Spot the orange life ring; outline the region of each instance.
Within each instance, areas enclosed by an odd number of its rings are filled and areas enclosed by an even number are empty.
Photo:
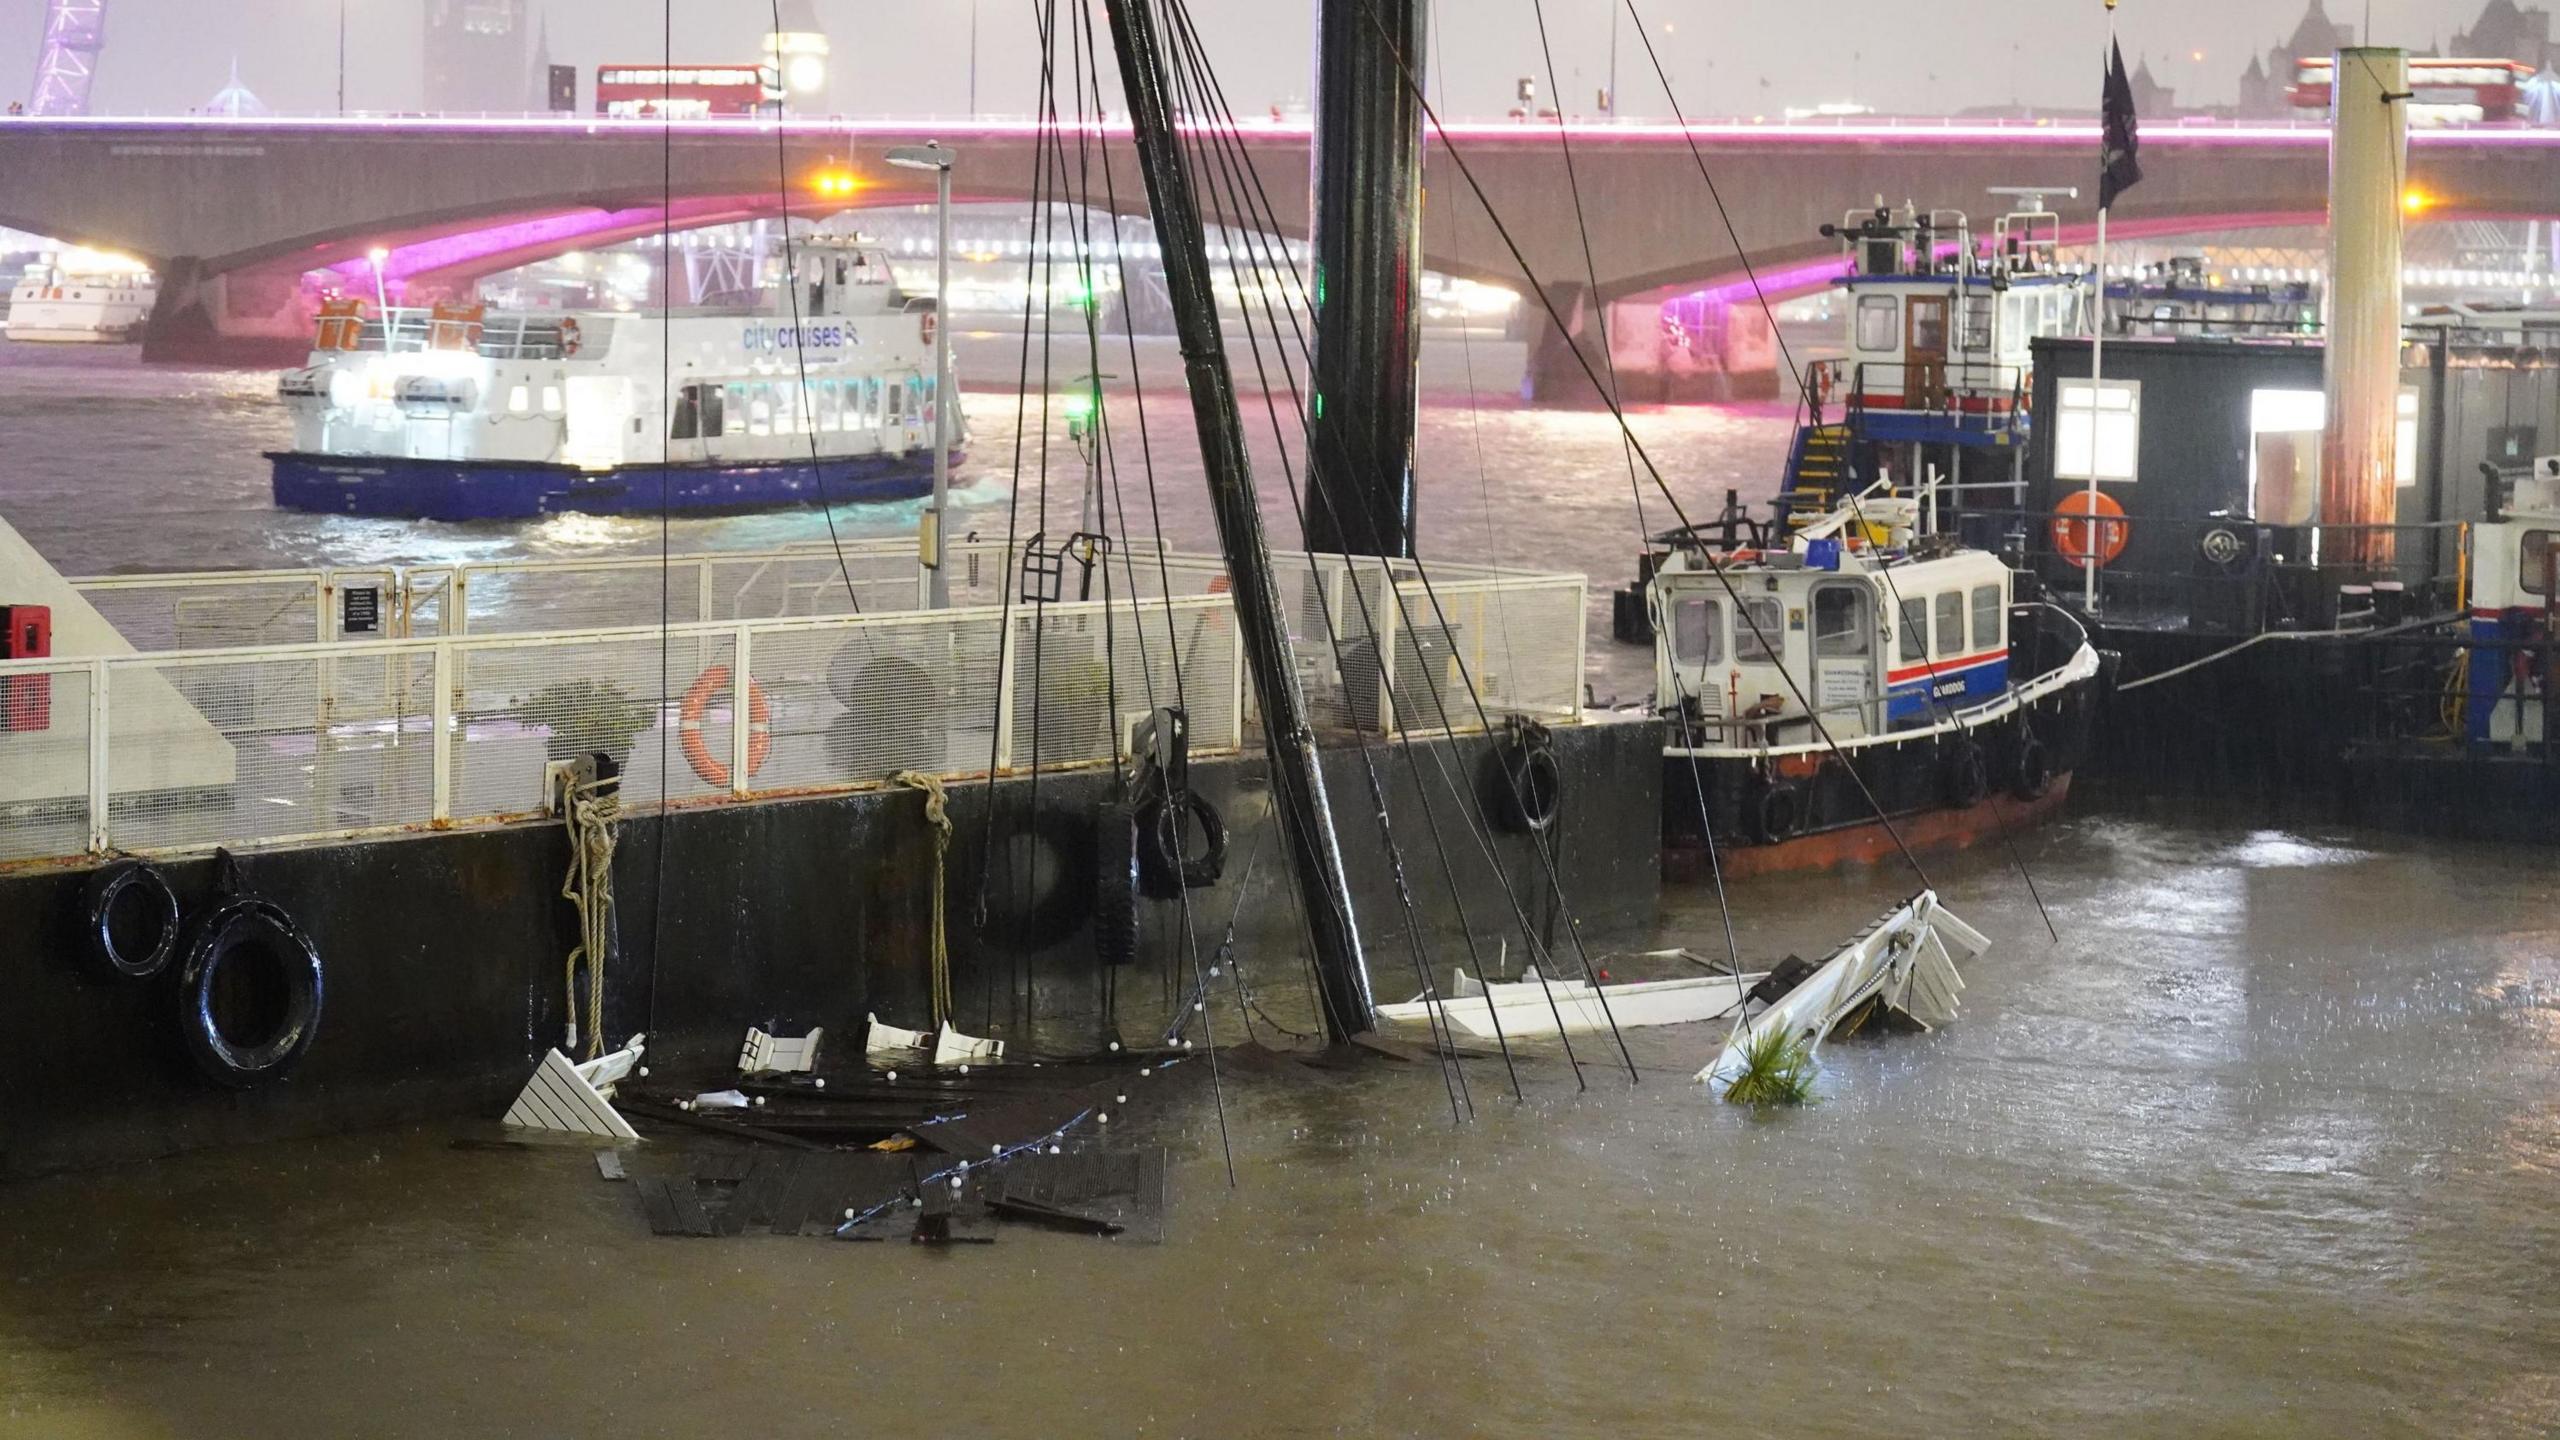
[[[582,340],[580,327],[575,317],[564,317],[558,324],[559,347],[563,358],[575,356],[581,348]]]
[[[680,711],[679,727],[683,752],[692,769],[703,781],[716,788],[729,788],[733,779],[730,767],[712,754],[703,737],[702,724],[705,713],[715,697],[729,693],[732,673],[726,665],[713,665],[702,672],[684,696]],[[748,718],[750,729],[747,753],[747,767],[750,777],[762,769],[772,749],[770,708],[761,686],[748,682]]]
[[[2119,503],[2105,493],[2076,489],[2061,499],[2050,525],[2052,539],[2058,554],[2080,568],[2103,567],[2119,557],[2128,543],[2130,526]]]

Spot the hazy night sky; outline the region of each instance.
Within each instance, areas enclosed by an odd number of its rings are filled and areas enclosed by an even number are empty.
[[[1684,106],[1694,113],[1745,114],[1853,96],[1886,111],[1934,113],[2009,101],[2083,109],[2094,105],[2104,10],[2092,0],[1638,0]],[[202,104],[223,85],[236,55],[244,82],[278,112],[318,112],[334,106],[338,0],[109,0],[109,43],[94,93],[96,110],[179,112]],[[829,106],[848,113],[965,113],[971,0],[814,0],[836,50]],[[2119,16],[2128,58],[2145,55],[2184,103],[2229,103],[2248,57],[2282,40],[2303,14],[2303,0],[2124,0]],[[1231,100],[1241,109],[1305,103],[1313,3],[1193,0]],[[1530,0],[1442,0],[1442,45],[1451,115],[1497,115],[1510,104],[1513,78],[1541,72]],[[419,107],[422,0],[348,0],[349,105],[362,110]],[[549,23],[553,60],[579,66],[583,105],[596,63],[658,58],[660,6],[643,0],[532,0],[532,12]],[[978,0],[980,107],[989,113],[1028,111],[1036,80],[1032,0]],[[1546,0],[1560,88],[1585,112],[1608,74],[1612,0]],[[674,0],[678,61],[750,61],[769,15],[761,0]],[[2376,40],[2424,49],[2475,19],[2481,0],[2331,0],[2331,17],[2358,26],[2369,12]],[[44,0],[0,0],[0,95],[22,97],[31,86]],[[1623,114],[1663,113],[1665,106],[1630,32],[1618,48]]]

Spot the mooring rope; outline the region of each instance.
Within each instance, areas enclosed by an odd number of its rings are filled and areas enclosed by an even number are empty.
[[[565,1050],[591,1060],[604,1054],[604,972],[613,913],[612,859],[616,843],[615,824],[621,812],[620,776],[574,784],[565,790],[564,818],[570,841],[571,861],[561,894],[577,909],[581,941],[569,952],[564,968],[564,1000],[568,1013]],[[587,974],[582,1012],[579,978],[582,961]]]
[[[947,855],[953,832],[944,783],[939,777],[912,770],[901,770],[891,777],[892,784],[920,791],[925,797],[925,816],[935,833],[935,853],[932,889],[932,931],[930,955],[931,1011],[935,1028],[939,1030],[952,1014],[952,997],[947,944],[945,882]]]

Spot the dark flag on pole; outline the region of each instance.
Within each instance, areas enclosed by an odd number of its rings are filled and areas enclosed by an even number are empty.
[[[2111,45],[2112,57],[2104,80],[2102,104],[2103,128],[2099,209],[2109,209],[2119,194],[2139,182],[2143,176],[2138,160],[2139,139],[2133,95],[2119,45]]]

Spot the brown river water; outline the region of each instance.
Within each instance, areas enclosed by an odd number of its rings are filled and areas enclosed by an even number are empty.
[[[1466,1064],[1474,1117],[1456,1125],[1437,1069],[1383,1064],[1335,1078],[1185,1071],[1141,1081],[1117,1123],[1171,1149],[1173,1208],[1160,1247],[1009,1229],[992,1249],[650,1238],[628,1188],[601,1182],[583,1152],[454,1150],[488,1126],[440,1125],[222,1152],[0,1188],[0,1436],[836,1436],[898,1428],[958,1436],[2547,1435],[2560,1428],[2560,936],[2544,852],[2083,813],[2019,839],[2061,937],[2051,942],[2009,859],[1994,849],[1930,862],[1947,903],[1992,936],[1954,1024],[1932,1036],[1829,1046],[1818,1105],[1759,1120],[1711,1100],[1687,1078],[1722,1039],[1710,1026],[1630,1033],[1638,1085],[1603,1040],[1579,1041],[1587,1091],[1552,1044],[1525,1044],[1517,1102],[1497,1060]],[[257,450],[282,438],[267,378],[0,350],[0,511],[70,571],[554,554],[656,543],[655,527],[562,520],[517,533],[285,517],[263,508]],[[1423,418],[1425,552],[1583,569],[1616,584],[1635,545],[1621,452],[1604,417],[1468,403],[1442,389]],[[1830,946],[1909,892],[1907,870],[1756,880],[1732,897],[1746,955]],[[1636,428],[1702,511],[1731,483],[1766,489],[1784,447],[1784,410],[1758,406],[1640,414]],[[1177,393],[1149,371],[1148,403],[1176,539],[1207,538]],[[1000,530],[1011,405],[974,400],[981,451],[963,500]],[[677,549],[810,538],[805,515],[684,523]],[[1721,947],[1712,895],[1673,893],[1660,942]],[[847,517],[882,534],[912,517]],[[1227,1184],[1217,1099],[1236,1163]]]

